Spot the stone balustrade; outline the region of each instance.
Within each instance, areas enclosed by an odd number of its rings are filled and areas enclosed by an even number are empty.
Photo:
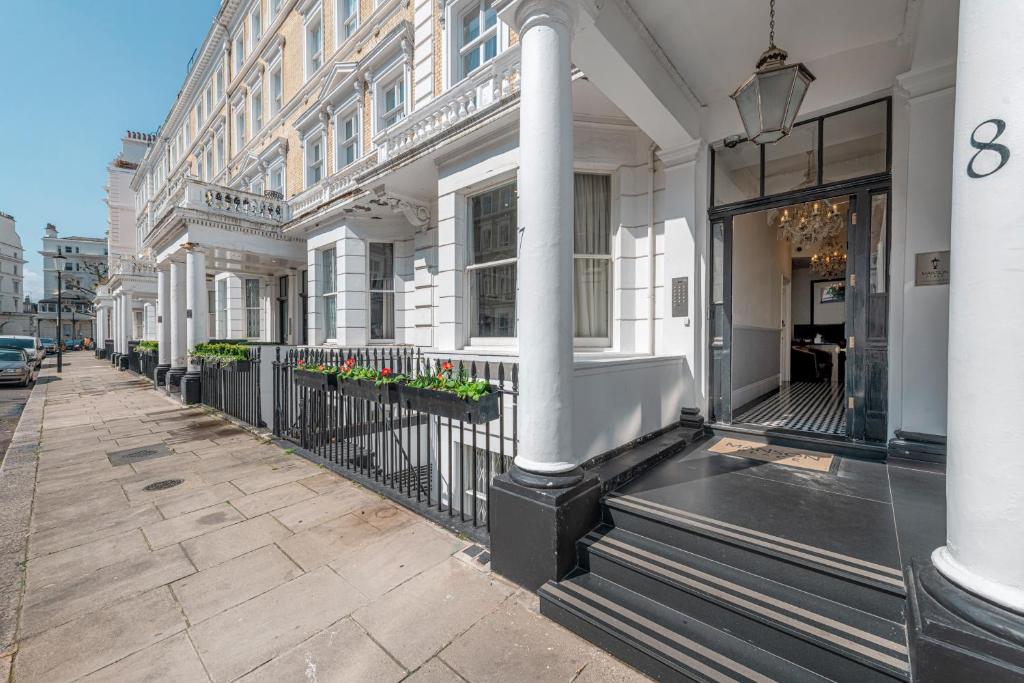
[[[292,217],[298,217],[318,206],[349,191],[354,188],[358,177],[378,164],[378,151],[374,150],[369,154],[333,174],[307,190],[289,200],[289,205]]]

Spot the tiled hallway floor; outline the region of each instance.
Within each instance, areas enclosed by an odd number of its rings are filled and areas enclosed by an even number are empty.
[[[63,376],[46,369],[33,397],[44,403],[16,644],[0,643],[0,677],[13,664],[13,681],[275,681],[560,681],[577,683],[646,680],[641,675],[537,613],[536,597],[502,580],[461,552],[468,543],[346,480],[201,410],[173,405],[142,380],[83,353],[68,354]],[[128,464],[113,465],[109,453],[143,448],[148,458],[122,452]],[[172,488],[149,490],[152,483],[180,479]]]
[[[846,435],[845,386],[819,382],[783,383],[778,392],[734,418],[734,422],[838,436]]]

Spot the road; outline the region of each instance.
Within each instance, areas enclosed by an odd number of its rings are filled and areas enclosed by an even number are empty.
[[[0,464],[3,460],[9,444],[17,427],[20,417],[35,384],[26,388],[14,385],[0,385]],[[55,363],[55,358],[49,357],[44,360],[44,366]]]

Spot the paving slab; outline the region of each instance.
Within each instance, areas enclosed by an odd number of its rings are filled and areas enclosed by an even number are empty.
[[[82,683],[152,683],[156,681],[172,680],[176,683],[208,683],[209,679],[201,662],[186,633],[181,632],[148,647],[81,679]]]
[[[305,530],[282,540],[277,543],[293,560],[305,570],[309,571],[356,550],[380,537],[382,532],[364,521],[356,513],[350,513]]]
[[[181,494],[168,496],[155,502],[162,515],[168,519],[226,501],[240,494],[239,490],[228,482],[226,482],[188,491]]]
[[[120,509],[79,520],[35,533],[29,539],[28,553],[30,558],[85,544],[93,541],[158,522],[162,519],[158,510],[152,505]]]
[[[345,515],[358,509],[376,503],[378,498],[353,487],[347,487],[275,511],[271,514],[294,533],[317,526],[332,519]]]
[[[406,671],[369,637],[361,627],[350,619],[344,619],[277,657],[240,679],[240,683],[279,683],[285,681],[315,681],[319,683],[394,683],[406,677]]]
[[[182,546],[196,567],[201,570],[221,563],[266,545],[274,543],[291,535],[290,531],[269,515],[264,515],[185,541]]]
[[[461,680],[459,675],[440,659],[435,657],[425,663],[418,669],[405,679],[405,683],[450,683]]]
[[[217,682],[233,680],[274,658],[349,614],[365,602],[365,598],[330,569],[325,567],[293,580],[189,629],[190,635],[212,679]]]
[[[221,503],[143,527],[143,532],[152,547],[157,548],[181,542],[242,521],[244,517],[236,510],[227,503]]]
[[[272,488],[263,490],[253,494],[234,498],[230,501],[232,505],[247,517],[253,517],[315,497],[317,493],[297,482],[290,482]]]
[[[61,584],[86,575],[96,570],[138,555],[151,551],[140,529],[133,529],[128,531],[47,555],[33,558],[27,562],[26,590],[31,591],[43,584]]]
[[[171,588],[181,604],[189,623],[194,625],[229,608],[242,603],[301,575],[303,571],[275,546],[268,545],[249,553],[191,575],[172,584]]]

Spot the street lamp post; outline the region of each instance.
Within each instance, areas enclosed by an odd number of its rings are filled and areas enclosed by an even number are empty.
[[[57,294],[57,329],[56,334],[57,356],[57,373],[62,373],[62,296],[63,284],[62,280],[63,266],[63,262],[66,258],[58,251],[54,258],[56,265],[58,283]]]

